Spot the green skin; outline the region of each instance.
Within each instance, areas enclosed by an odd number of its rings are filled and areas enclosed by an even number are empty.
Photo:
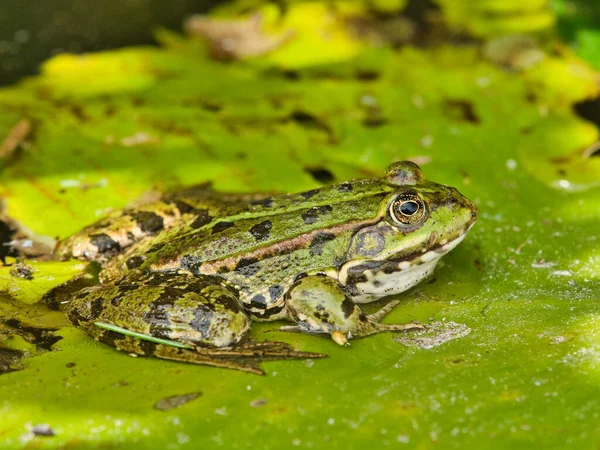
[[[328,334],[338,343],[384,331],[398,331],[423,328],[417,323],[385,325],[378,322],[396,303],[371,316],[365,315],[359,305],[410,288],[430,273],[441,256],[458,244],[476,220],[476,206],[453,188],[426,181],[414,162],[393,163],[381,179],[360,179],[301,193],[275,196],[217,194],[200,186],[166,196],[159,201],[117,212],[63,241],[57,251],[62,258],[72,257],[104,263],[100,285],[78,291],[64,309],[69,321],[92,337],[127,352],[239,369],[239,358],[250,355],[271,359],[282,357],[307,357],[304,353],[293,354],[274,343],[243,344],[253,320],[288,320],[295,324],[285,330]]]

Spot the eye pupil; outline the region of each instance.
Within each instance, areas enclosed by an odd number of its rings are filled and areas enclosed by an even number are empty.
[[[396,224],[400,224],[401,227],[410,226],[416,227],[423,223],[427,212],[426,204],[422,198],[415,193],[410,192],[406,192],[397,196],[394,201],[390,204],[389,211],[391,218]]]
[[[407,202],[403,202],[400,206],[400,212],[405,215],[410,216],[414,215],[419,209],[419,204],[414,201],[405,201]]]

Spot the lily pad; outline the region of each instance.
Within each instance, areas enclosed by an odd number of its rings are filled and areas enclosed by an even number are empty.
[[[600,293],[600,168],[597,157],[584,151],[598,139],[597,125],[578,116],[572,105],[598,96],[593,70],[566,49],[523,71],[508,70],[484,60],[479,44],[392,48],[361,44],[339,58],[308,63],[281,48],[257,61],[218,62],[207,57],[205,45],[163,32],[164,47],[126,49],[82,56],[58,56],[46,63],[40,75],[0,91],[0,136],[7,135],[20,119],[30,120],[33,131],[0,170],[0,192],[7,214],[32,232],[61,239],[115,209],[162,190],[210,181],[216,190],[286,192],[313,188],[327,182],[380,175],[392,160],[418,160],[427,178],[456,187],[479,206],[480,220],[464,242],[444,259],[431,280],[398,297],[402,303],[385,319],[391,323],[419,320],[452,335],[439,345],[402,346],[389,333],[351,342],[348,348],[319,337],[277,331],[281,323],[254,324],[252,338],[287,342],[299,350],[330,355],[322,360],[264,362],[265,376],[130,356],[98,343],[68,325],[60,313],[38,303],[42,293],[84,269],[78,262],[23,261],[34,268],[33,279],[11,276],[11,267],[0,267],[0,367],[9,367],[0,377],[0,445],[4,448],[215,448],[361,448],[366,446],[421,448],[593,448],[600,439],[596,418],[600,412]],[[528,10],[515,15],[548,14],[538,3]],[[41,347],[35,333],[55,339]],[[281,71],[285,57],[296,64]],[[305,15],[307,29],[316,16]]]

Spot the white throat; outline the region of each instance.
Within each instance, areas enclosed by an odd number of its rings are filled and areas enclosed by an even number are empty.
[[[435,250],[431,250],[425,253],[411,261],[406,261],[399,263],[396,271],[389,273],[376,269],[363,271],[366,281],[354,284],[359,294],[352,297],[353,301],[357,303],[366,303],[378,300],[383,297],[404,292],[417,284],[430,275],[441,258],[443,256],[454,248],[463,240],[466,234],[465,234]],[[340,272],[339,277],[340,284],[346,285],[348,269],[354,265],[360,265],[362,261],[357,261],[345,265]]]

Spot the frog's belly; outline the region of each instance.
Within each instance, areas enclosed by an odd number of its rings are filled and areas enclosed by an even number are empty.
[[[355,289],[358,294],[352,297],[353,301],[357,303],[366,303],[378,300],[383,297],[404,292],[417,284],[431,274],[442,255],[430,261],[419,264],[411,264],[407,263],[407,267],[392,273],[385,273],[384,271],[370,270],[366,270],[364,274],[366,281],[354,284]]]

